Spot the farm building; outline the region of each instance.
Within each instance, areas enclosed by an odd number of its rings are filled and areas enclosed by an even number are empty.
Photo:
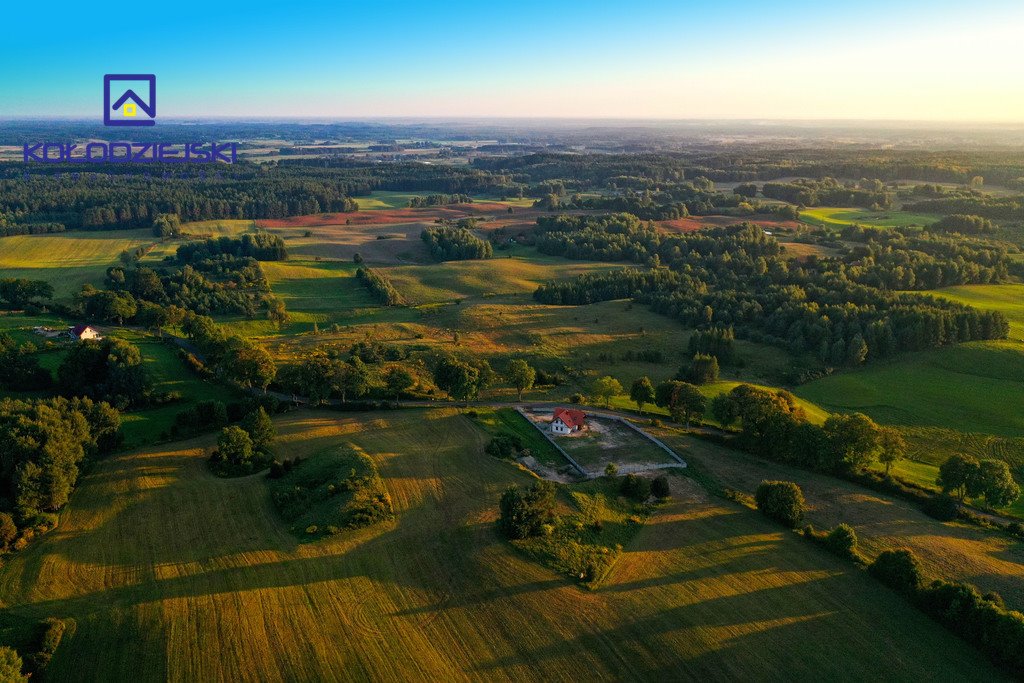
[[[80,341],[93,339],[97,340],[102,339],[102,337],[97,329],[88,325],[78,325],[73,327],[69,328],[69,336],[73,339]]]
[[[574,409],[556,408],[553,417],[551,424],[551,431],[555,434],[571,434],[579,431],[586,425],[586,414],[582,411]]]

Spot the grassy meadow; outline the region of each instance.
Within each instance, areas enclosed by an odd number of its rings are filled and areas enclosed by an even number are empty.
[[[814,226],[837,229],[854,224],[873,227],[926,227],[939,220],[939,216],[927,214],[918,214],[896,210],[874,211],[859,209],[828,207],[817,207],[801,211],[800,220]]]
[[[930,294],[986,310],[1001,310],[1011,322],[1009,340],[963,344],[906,356],[890,362],[879,363],[818,380],[798,388],[797,395],[831,410],[864,412],[881,423],[899,426],[909,444],[908,460],[897,465],[898,475],[922,485],[934,487],[939,465],[953,454],[965,454],[980,459],[992,458],[1007,461],[1019,477],[1024,471],[1024,296],[1024,284],[960,286],[936,290]],[[1020,501],[1004,511],[1018,517],[1024,516],[1024,502]]]
[[[505,486],[531,480],[519,467],[482,454],[487,434],[471,420],[446,409],[352,416],[299,412],[279,420],[279,452],[312,457],[334,446],[355,446],[371,456],[396,507],[395,521],[302,544],[275,514],[262,475],[224,480],[211,475],[203,461],[210,438],[124,453],[100,463],[82,484],[56,530],[0,567],[0,633],[16,643],[41,619],[52,615],[73,622],[46,673],[55,679],[254,681],[388,679],[497,679],[540,680],[594,678],[732,680],[738,677],[877,679],[881,661],[890,680],[1001,678],[982,657],[851,565],[815,548],[750,510],[714,499],[689,479],[673,477],[674,499],[638,530],[596,590],[584,590],[501,541],[493,529],[498,496]]]
[[[946,288],[930,292],[934,295],[984,310],[998,310],[1004,313],[1010,322],[1010,338],[1024,343],[1024,284],[1000,284],[998,285],[969,285]]]
[[[156,240],[150,230],[116,230],[76,232],[42,235],[21,235],[0,238],[0,270],[4,277],[16,277],[48,281],[53,286],[55,298],[62,300],[70,299],[85,284],[102,285],[106,268],[119,263],[119,256],[124,251],[154,244]]]

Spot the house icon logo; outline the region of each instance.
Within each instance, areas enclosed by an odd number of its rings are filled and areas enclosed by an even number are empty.
[[[156,77],[152,74],[106,74],[104,78],[104,126],[151,126],[156,124]]]

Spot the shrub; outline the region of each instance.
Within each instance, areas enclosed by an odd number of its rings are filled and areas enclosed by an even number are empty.
[[[5,512],[0,512],[0,546],[7,548],[15,539],[17,535],[17,528],[11,515]]]
[[[958,514],[959,506],[956,500],[947,494],[940,494],[930,497],[922,507],[923,511],[932,518],[942,521],[949,521],[955,519]]]
[[[522,539],[542,534],[543,525],[551,523],[554,517],[555,487],[553,483],[542,480],[535,482],[524,490],[514,485],[506,489],[500,500],[500,515],[498,521],[498,528],[508,539]]]
[[[845,523],[841,523],[829,532],[825,539],[825,547],[838,556],[854,559],[856,555],[858,540],[855,532],[853,528]]]
[[[23,683],[29,679],[22,674],[23,663],[21,658],[15,650],[6,646],[0,646],[0,681],[7,683]]]
[[[606,466],[604,470],[604,475],[607,477],[613,477],[617,476],[618,472],[618,467],[614,462],[609,462]]]
[[[523,450],[523,446],[522,441],[519,436],[511,433],[503,432],[494,436],[485,449],[486,454],[496,457],[506,459],[512,459]]]
[[[878,580],[897,591],[909,595],[913,595],[921,585],[923,580],[920,564],[913,552],[908,549],[884,550],[867,569]]]
[[[645,479],[634,474],[629,474],[624,477],[620,486],[620,492],[624,495],[634,500],[642,502],[650,496],[651,489],[650,483]]]
[[[663,500],[669,498],[671,495],[671,490],[667,476],[661,475],[654,479],[651,485],[651,493],[658,498]]]
[[[800,487],[793,482],[777,481],[762,481],[755,494],[755,499],[757,507],[763,514],[784,524],[793,529],[800,524],[806,510],[806,503]]]

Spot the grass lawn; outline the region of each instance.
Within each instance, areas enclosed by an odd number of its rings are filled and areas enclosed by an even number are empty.
[[[75,621],[46,672],[53,680],[317,680],[327,678],[398,680],[510,679],[530,680],[687,678],[724,681],[743,677],[875,680],[882,661],[891,680],[1001,679],[978,654],[849,564],[814,547],[750,510],[710,498],[690,480],[673,477],[674,499],[635,534],[597,591],[585,591],[499,539],[493,528],[498,497],[507,485],[532,479],[513,465],[482,455],[486,432],[451,410],[344,415],[299,412],[278,421],[280,451],[303,457],[335,445],[353,444],[373,458],[396,509],[396,520],[313,543],[299,543],[271,506],[264,477],[216,478],[202,461],[211,437],[118,455],[99,463],[81,484],[57,529],[0,567],[0,636],[14,643],[48,615]]]
[[[564,457],[537,430],[527,419],[517,411],[511,408],[505,408],[497,409],[482,407],[474,409],[476,416],[474,420],[486,430],[491,437],[503,433],[511,433],[518,437],[523,445],[537,461],[546,466],[557,469],[564,467],[567,463]]]
[[[938,216],[926,214],[917,214],[895,210],[877,212],[861,209],[826,207],[818,207],[804,210],[799,216],[802,221],[816,226],[830,228],[841,228],[848,225],[855,224],[877,227],[926,227],[939,220]]]

